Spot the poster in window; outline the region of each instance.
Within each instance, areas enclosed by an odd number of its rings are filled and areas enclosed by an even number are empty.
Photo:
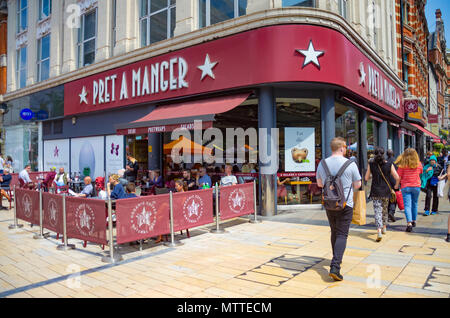
[[[52,140],[44,141],[44,171],[50,171],[51,167],[55,167],[57,171],[62,167],[67,173],[69,170],[69,139],[64,139],[60,140]]]
[[[117,174],[119,170],[124,169],[125,165],[124,164],[124,137],[117,135],[106,136],[106,145],[105,143],[106,151],[106,174],[107,176],[111,174]]]
[[[293,128],[285,128],[285,172],[310,172],[315,171],[315,128],[291,127]]]
[[[71,172],[80,174],[81,175],[89,175],[93,180],[97,177],[104,175],[104,139],[103,135],[98,137],[78,138],[73,138],[71,141]]]

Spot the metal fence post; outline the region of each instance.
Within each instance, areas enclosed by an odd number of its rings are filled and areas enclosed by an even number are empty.
[[[253,184],[253,192],[254,210],[254,219],[250,219],[250,223],[261,223],[262,221],[257,219],[257,211],[256,194],[256,181],[254,181]]]
[[[115,263],[120,261],[123,260],[122,256],[116,251],[115,253],[114,248],[114,239],[113,230],[112,209],[112,205],[110,197],[108,200],[108,215],[109,235],[109,251],[110,253],[109,257],[107,256],[102,257],[102,262],[109,263]]]
[[[39,189],[39,217],[40,221],[39,225],[40,227],[39,234],[36,234],[32,237],[35,239],[43,239],[48,237],[49,235],[49,233],[43,233],[43,206],[42,193],[42,189],[43,188]]]
[[[215,186],[216,206],[216,229],[213,229],[209,232],[213,233],[218,234],[226,233],[228,231],[224,231],[226,230],[220,228],[220,220],[219,201],[219,188],[217,182]]]
[[[68,244],[67,231],[67,226],[66,207],[66,194],[63,194],[63,236],[64,244],[61,244],[56,247],[58,249],[56,250],[61,250],[66,251],[71,249],[75,249],[75,245],[73,244]]]
[[[11,229],[22,228],[23,226],[23,224],[19,224],[17,223],[16,208],[16,204],[17,200],[16,199],[16,188],[15,184],[13,188],[14,194],[13,196],[14,200],[14,224],[8,225],[10,226],[7,228]]]
[[[173,194],[171,190],[170,192],[170,197],[169,195],[170,201],[169,200],[170,208],[170,226],[171,238],[171,242],[167,242],[163,244],[166,246],[173,247],[175,247],[183,245],[183,243],[177,240],[175,240],[174,233],[173,214]]]

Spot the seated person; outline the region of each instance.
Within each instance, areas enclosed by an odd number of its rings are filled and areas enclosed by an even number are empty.
[[[149,184],[150,187],[154,186],[159,188],[163,188],[164,186],[164,184],[162,176],[160,176],[160,170],[153,170],[151,173],[150,177]]]
[[[205,167],[200,167],[199,172],[196,179],[196,183],[199,189],[208,189],[212,187],[212,182],[210,177],[207,173],[207,171]]]
[[[119,181],[119,176],[116,174],[110,176],[109,181],[107,185],[107,190],[109,198],[114,199],[121,199],[126,198],[126,194],[123,186]],[[111,193],[111,187],[113,187],[113,191]]]
[[[23,188],[31,189],[35,189],[35,185],[34,183],[29,176],[29,174],[31,171],[31,167],[30,165],[26,165],[24,169],[19,173],[19,179],[22,180],[23,184]]]
[[[52,167],[46,177],[42,182],[41,185],[45,192],[48,192],[49,187],[50,187],[55,179],[56,175],[56,167]]]
[[[0,175],[0,188],[1,186],[0,195],[0,210],[8,210],[8,208],[7,208],[2,205],[3,197],[5,197],[9,202],[10,200],[10,198],[6,191],[3,189],[9,189],[11,180],[12,180],[12,176],[9,173],[9,169],[7,168],[5,168],[3,173],[4,174]]]
[[[176,192],[185,192],[186,185],[185,184],[182,180],[176,180],[175,183],[175,188]]]
[[[187,185],[187,187],[188,191],[195,190],[197,190],[198,189],[196,183],[195,178],[194,180],[191,176],[191,172],[189,170],[185,169],[184,171],[183,169],[183,180]]]
[[[222,177],[220,181],[220,186],[229,186],[238,184],[238,182],[235,176],[233,175],[232,174],[232,166],[228,164],[225,167],[225,176]]]
[[[107,193],[104,188],[104,178],[102,177],[97,177],[95,180],[95,189],[98,194],[98,197],[103,200],[106,200],[107,198]]]
[[[136,192],[136,187],[134,183],[133,182],[129,182],[126,186],[126,198],[135,198],[137,197]]]
[[[62,166],[59,170],[58,174],[56,174],[54,181],[56,185],[62,187],[62,186],[66,186],[70,180],[67,173],[65,172],[63,167]]]
[[[239,174],[240,172],[240,170],[238,166],[236,165],[234,165],[232,169],[232,173],[235,174]],[[237,179],[239,184],[241,184],[245,183],[244,179],[242,178],[244,177],[238,176]]]
[[[93,192],[92,179],[88,176],[84,178],[84,182],[85,186],[81,193],[79,194],[76,193],[69,189],[69,194],[73,195],[73,196],[89,198],[93,196]]]

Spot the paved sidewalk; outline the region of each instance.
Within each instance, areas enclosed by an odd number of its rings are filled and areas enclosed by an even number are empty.
[[[13,211],[0,211],[0,297],[194,297],[198,298],[219,297],[235,298],[262,297],[266,298],[287,297],[450,297],[450,244],[444,241],[450,207],[448,201],[441,199],[441,213],[435,216],[419,217],[414,233],[406,233],[404,214],[397,211],[397,222],[391,223],[382,241],[377,244],[372,208],[372,203],[368,203],[368,226],[352,226],[342,268],[343,282],[334,282],[328,276],[331,251],[329,240],[330,232],[324,211],[306,209],[291,211],[269,218],[258,224],[251,224],[243,217],[226,223],[227,234],[211,234],[206,227],[191,231],[191,239],[178,235],[185,245],[175,248],[169,248],[153,242],[144,245],[143,251],[139,251],[139,246],[124,245],[119,249],[125,261],[112,265],[101,262],[101,257],[107,253],[98,245],[88,244],[87,248],[83,248],[80,240],[71,239],[70,243],[76,243],[77,250],[62,252],[55,249],[59,243],[53,233],[49,239],[34,240],[33,235],[38,232],[38,227],[31,228],[27,223],[22,229],[8,230],[8,225],[12,223]],[[423,207],[423,196],[418,206]]]

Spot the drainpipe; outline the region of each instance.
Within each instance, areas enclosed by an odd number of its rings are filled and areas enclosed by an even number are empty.
[[[403,23],[403,0],[400,0],[400,17],[401,35],[401,52],[402,70],[402,81],[405,73],[404,52],[404,42]],[[408,90],[408,87],[405,89]]]

